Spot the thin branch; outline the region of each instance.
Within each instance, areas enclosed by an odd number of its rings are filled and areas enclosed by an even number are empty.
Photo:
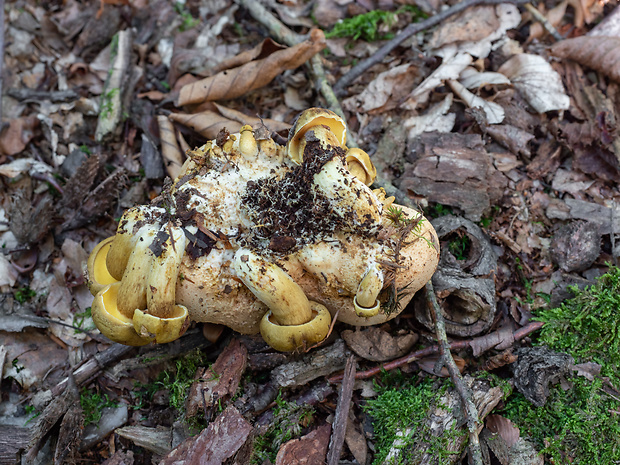
[[[464,0],[459,3],[419,23],[411,23],[399,34],[393,39],[389,41],[372,55],[366,59],[360,62],[341,78],[334,87],[335,95],[343,95],[346,87],[363,74],[371,67],[379,63],[390,53],[397,47],[410,37],[414,35],[437,25],[454,15],[459,13],[472,6],[485,5],[495,5],[503,3],[509,3],[520,4],[527,3],[527,0]]]
[[[414,352],[405,356],[375,367],[365,371],[360,371],[356,373],[356,379],[367,379],[377,375],[381,372],[396,369],[429,356],[439,353],[439,346],[435,345]],[[513,333],[514,341],[519,340],[538,330],[544,326],[544,322],[533,322],[521,328]],[[449,344],[450,350],[461,350],[469,348],[478,338],[464,340],[454,341]],[[329,383],[334,383],[341,382],[343,378],[342,373],[328,378]]]
[[[564,40],[564,38],[557,30],[547,19],[543,14],[530,3],[526,3],[524,6],[528,11],[534,18],[536,20],[541,23],[544,29],[550,34],[558,41]]]
[[[338,398],[338,402],[332,427],[332,433],[326,460],[327,465],[337,465],[340,461],[340,457],[344,443],[349,413],[351,406],[351,402],[356,370],[355,363],[355,357],[352,353],[346,361],[344,379],[341,386]]]
[[[435,326],[437,338],[440,344],[440,352],[443,364],[447,368],[456,390],[461,398],[466,416],[469,433],[469,442],[470,458],[474,465],[482,465],[482,456],[478,434],[478,430],[480,425],[480,421],[477,408],[473,400],[472,392],[464,382],[460,372],[452,356],[447,338],[445,327],[445,321],[440,307],[437,301],[432,283],[430,279],[426,285],[427,299],[432,309],[435,320]]]

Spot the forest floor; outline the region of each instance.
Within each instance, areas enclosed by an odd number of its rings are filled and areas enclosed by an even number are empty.
[[[468,453],[482,464],[620,462],[620,376],[620,276],[616,238],[620,230],[620,130],[620,14],[614,2],[564,0],[530,4],[522,1],[360,0],[159,0],[3,1],[4,26],[0,144],[0,463],[212,464],[467,463]],[[321,346],[291,354],[272,351],[259,336],[242,335],[221,325],[193,323],[179,341],[136,348],[112,343],[95,328],[91,315],[92,299],[84,273],[88,256],[98,242],[114,234],[123,211],[158,198],[177,174],[190,150],[249,124],[281,143],[298,114],[311,106],[327,108],[342,116],[349,128],[347,146],[365,149],[378,171],[372,188],[382,188],[400,204],[421,209],[440,235],[441,259],[433,283],[439,306],[423,288],[397,317],[377,327],[360,328],[338,322]],[[445,326],[457,373],[450,371],[437,326]]]

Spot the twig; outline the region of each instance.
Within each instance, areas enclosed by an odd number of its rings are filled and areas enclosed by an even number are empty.
[[[338,402],[332,427],[332,433],[327,456],[327,465],[338,465],[345,438],[348,416],[350,408],[356,370],[355,363],[355,357],[352,353],[347,360],[344,373],[344,379],[339,391]]]
[[[430,346],[384,364],[365,371],[356,372],[356,379],[367,379],[377,375],[381,372],[395,369],[424,358],[439,353],[439,346]],[[545,324],[542,322],[533,322],[521,328],[513,333],[514,340],[519,340],[540,329]],[[449,344],[450,350],[460,350],[469,348],[476,339],[467,339],[469,340],[454,341]],[[328,378],[329,383],[336,383],[342,381],[344,375],[340,374]]]
[[[565,39],[557,30],[547,19],[545,16],[540,13],[538,9],[537,9],[530,3],[526,3],[524,6],[528,11],[534,18],[536,20],[542,24],[543,28],[557,40],[560,41]]]
[[[447,368],[456,390],[460,396],[464,407],[469,433],[469,446],[471,463],[475,465],[482,465],[482,454],[478,434],[480,422],[478,411],[473,401],[471,390],[465,384],[458,368],[451,354],[446,332],[445,327],[445,321],[440,307],[437,301],[432,283],[430,279],[426,285],[427,300],[432,308],[434,316],[436,333],[439,344],[442,363]]]
[[[344,89],[356,79],[364,73],[371,67],[379,63],[390,53],[403,42],[410,37],[416,34],[439,24],[454,15],[459,13],[472,6],[485,5],[494,5],[504,3],[524,4],[528,0],[464,0],[459,3],[421,22],[409,24],[404,30],[369,57],[359,63],[340,79],[334,87],[335,95],[340,95],[344,94]]]
[[[269,32],[276,40],[289,46],[293,46],[301,42],[304,38],[290,29],[280,21],[269,11],[261,4],[255,0],[234,0],[240,5],[247,9],[253,18],[267,28]],[[346,122],[345,116],[339,101],[332,87],[326,77],[325,71],[319,55],[317,54],[310,59],[308,66],[311,80],[314,82],[317,89],[325,99],[328,108],[340,116]],[[356,147],[357,145],[348,132],[349,135],[347,143],[348,147]]]

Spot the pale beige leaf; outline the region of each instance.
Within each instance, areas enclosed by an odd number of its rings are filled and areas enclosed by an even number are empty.
[[[583,36],[564,40],[553,45],[551,49],[551,53],[556,56],[562,58],[567,58],[598,71],[608,76],[615,81],[620,83],[620,38],[616,37],[592,36]]]
[[[449,80],[448,83],[454,92],[456,94],[465,102],[468,107],[473,108],[480,107],[484,111],[489,124],[499,124],[504,120],[505,114],[503,107],[500,105],[493,102],[487,101],[466,89],[459,81]]]
[[[265,58],[275,52],[287,48],[281,45],[269,38],[267,38],[259,44],[251,49],[240,53],[230,58],[224,60],[215,67],[214,72],[217,72],[241,66],[254,60]]]
[[[480,72],[472,67],[468,67],[460,73],[459,80],[467,89],[476,89],[488,85],[495,85],[510,84],[510,80],[503,74],[495,72]]]
[[[221,129],[225,128],[231,133],[235,133],[239,131],[242,125],[241,123],[224,117],[213,111],[202,111],[204,112],[194,114],[174,113],[169,116],[170,120],[177,122],[192,129],[207,139],[214,139]]]
[[[373,111],[378,112],[390,110],[398,106],[401,100],[409,94],[413,87],[412,83],[415,77],[418,73],[418,68],[410,64],[403,64],[405,65],[396,66],[386,71],[381,73],[372,81],[368,85],[360,94],[346,99],[343,103],[343,107],[351,111],[355,111],[368,112]]]
[[[542,113],[549,111],[569,109],[570,100],[564,89],[561,78],[558,74],[544,58],[538,55],[524,54],[519,54],[512,57],[501,66],[498,71],[507,76],[525,99],[537,112]]]
[[[454,113],[446,114],[449,110],[453,100],[453,94],[448,94],[442,101],[431,106],[424,115],[417,116],[408,118],[402,122],[403,126],[409,130],[408,135],[408,139],[414,139],[424,132],[429,132],[434,131],[447,133],[451,131],[454,125],[456,116]]]
[[[262,87],[270,83],[282,71],[297,68],[325,47],[325,38],[323,32],[317,28],[311,32],[310,39],[292,47],[274,52],[266,57],[220,73],[185,86],[181,89],[177,104],[180,106],[210,100],[208,101],[236,98],[248,92]]]
[[[173,179],[177,177],[181,170],[183,163],[183,155],[179,147],[176,137],[174,126],[167,116],[163,115],[158,115],[157,120],[159,128],[162,151],[162,155],[167,174]]]

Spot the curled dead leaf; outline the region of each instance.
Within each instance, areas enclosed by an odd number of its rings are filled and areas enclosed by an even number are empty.
[[[567,58],[598,71],[608,76],[615,81],[620,83],[620,38],[616,37],[592,36],[583,36],[564,40],[553,45],[551,49],[551,53],[556,56],[562,58]]]
[[[164,115],[157,115],[157,121],[159,126],[162,154],[166,171],[171,178],[175,179],[180,172],[183,164],[183,155],[179,147],[176,137],[174,126],[168,117]]]
[[[177,104],[179,106],[207,101],[236,98],[250,91],[263,87],[269,83],[282,71],[297,68],[325,47],[325,40],[324,33],[318,29],[313,29],[310,35],[310,39],[292,47],[277,51],[264,58],[253,61],[229,70],[223,71],[215,75],[185,86],[181,89]]]
[[[231,134],[239,131],[242,125],[240,122],[224,117],[215,112],[207,110],[199,113],[194,114],[174,113],[169,115],[169,119],[184,125],[192,129],[207,139],[214,139],[222,128],[226,128]]]
[[[345,341],[351,350],[359,356],[372,361],[387,361],[405,355],[418,340],[418,335],[414,333],[409,333],[397,336],[393,336],[378,327],[370,327],[364,330],[356,331],[346,330],[342,332],[342,337]]]
[[[508,419],[499,415],[493,414],[486,417],[486,426],[492,433],[497,434],[506,442],[509,447],[511,447],[515,445],[519,439],[520,435],[520,431],[518,427]]]

